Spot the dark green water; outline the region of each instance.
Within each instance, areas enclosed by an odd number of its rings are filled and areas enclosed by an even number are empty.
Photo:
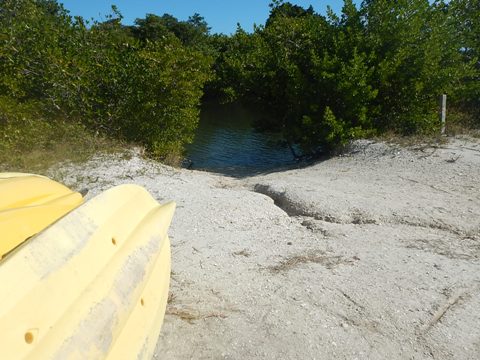
[[[294,164],[293,156],[287,146],[281,144],[281,138],[277,135],[256,132],[252,127],[252,123],[259,114],[253,109],[248,109],[238,104],[220,105],[212,104],[203,106],[199,125],[194,142],[187,147],[187,158],[191,163],[191,168],[223,173],[252,173],[273,170],[277,168]]]

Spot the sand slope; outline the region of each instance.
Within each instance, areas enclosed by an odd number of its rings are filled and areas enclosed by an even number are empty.
[[[160,201],[175,200],[178,205],[171,231],[173,258],[171,297],[157,350],[157,359],[480,359],[480,144],[479,140],[458,138],[438,147],[420,146],[408,149],[367,141],[356,142],[349,153],[305,168],[241,178],[234,178],[187,170],[177,170],[142,159],[136,154],[100,156],[83,165],[62,165],[51,170],[51,175],[77,189],[90,188],[89,197],[117,184],[132,183],[143,185]]]

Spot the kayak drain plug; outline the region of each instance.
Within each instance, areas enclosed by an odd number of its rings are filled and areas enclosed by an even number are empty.
[[[34,336],[32,332],[29,331],[25,333],[25,342],[28,344],[32,344],[34,340]]]

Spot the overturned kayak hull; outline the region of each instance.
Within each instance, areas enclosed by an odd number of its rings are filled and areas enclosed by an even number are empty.
[[[141,187],[133,185],[123,185],[108,190],[77,208],[17,249],[0,263],[0,336],[2,340],[2,357],[10,359],[116,359],[151,358],[160,331],[168,296],[170,272],[170,245],[167,233],[175,208],[174,202],[161,206]]]
[[[0,259],[13,249],[30,237],[39,232],[82,203],[83,199],[80,193],[72,191],[63,185],[45,177],[31,174],[11,173],[0,173],[0,227],[2,235],[0,242]]]

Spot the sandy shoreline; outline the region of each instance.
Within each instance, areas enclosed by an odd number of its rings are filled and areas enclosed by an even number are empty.
[[[175,200],[178,207],[171,229],[173,265],[170,302],[156,353],[160,359],[480,359],[480,140],[455,138],[438,147],[403,148],[366,141],[357,142],[348,154],[322,162],[310,167],[237,179],[203,172],[173,169],[141,158],[137,154],[100,156],[83,165],[64,165],[50,170],[50,175],[77,189],[88,188],[90,197],[112,186],[124,183],[134,183],[145,186],[159,202]]]

